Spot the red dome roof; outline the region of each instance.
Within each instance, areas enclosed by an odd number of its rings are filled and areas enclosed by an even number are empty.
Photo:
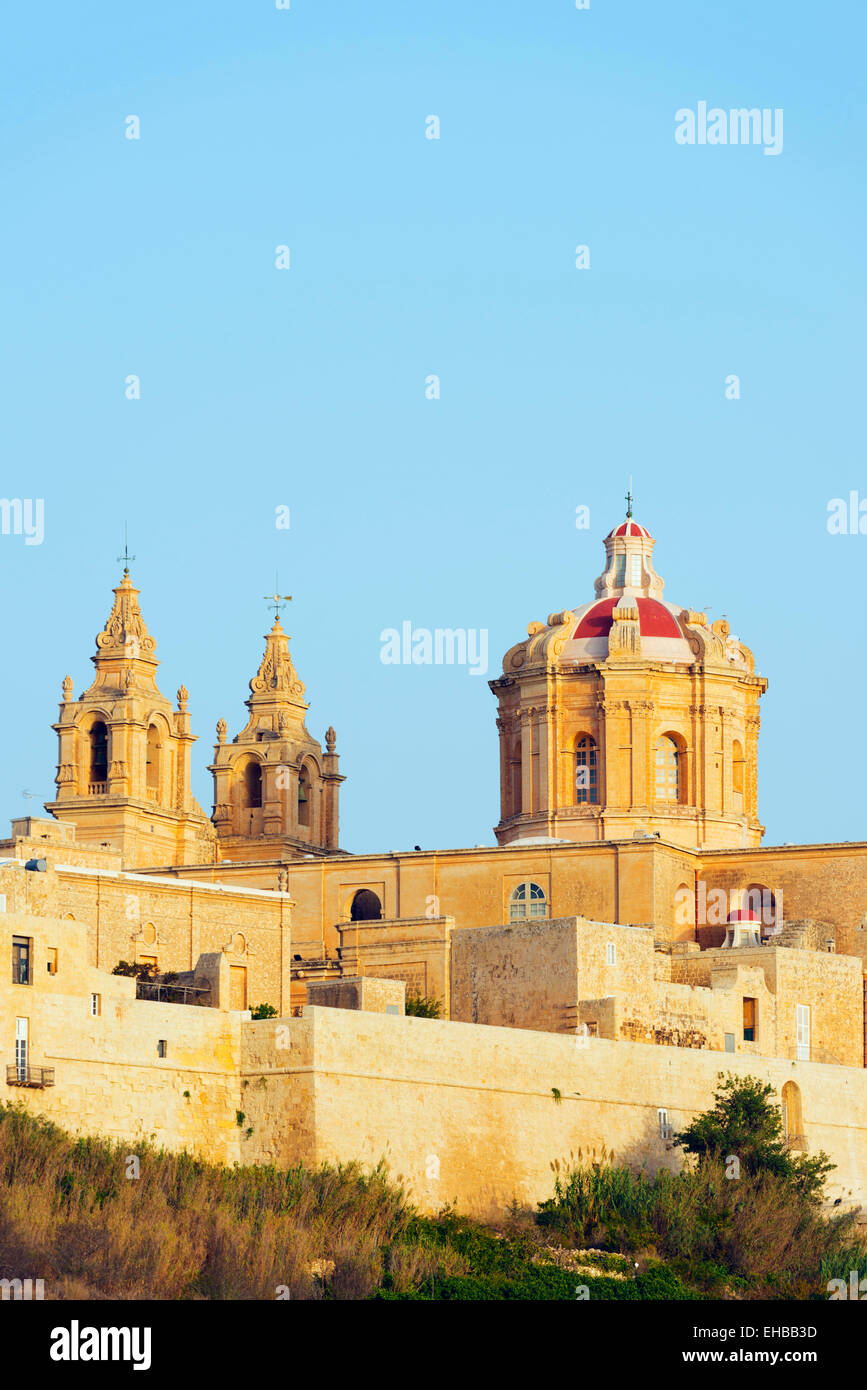
[[[650,533],[644,527],[629,518],[609,533],[608,539],[615,537],[627,536],[640,537],[651,539]]]
[[[754,924],[758,926],[762,926],[762,918],[758,916],[748,909],[736,909],[729,914],[728,923],[736,923],[741,922]]]
[[[682,633],[675,619],[667,607],[656,599],[638,598],[635,602],[638,608],[640,632],[645,637],[682,638]],[[608,598],[593,604],[582,617],[573,635],[573,639],[607,636],[613,624],[612,611],[620,599]]]

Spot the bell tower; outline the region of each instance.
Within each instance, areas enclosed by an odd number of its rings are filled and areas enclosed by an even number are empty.
[[[59,820],[75,822],[77,840],[84,844],[109,846],[120,851],[126,868],[209,862],[214,858],[215,833],[206,815],[192,796],[190,786],[190,755],[193,742],[187,708],[188,692],[183,686],[177,691],[177,709],[156,687],[156,644],[144,624],[137,595],[126,567],[108,620],[96,639],[95,678],[87,690],[74,700],[72,677],[65,676],[58,722],[53,725],[59,744],[56,800],[45,808]]]
[[[265,653],[250,686],[251,696],[245,703],[250,715],[244,728],[228,743],[226,720],[219,719],[212,771],[214,782],[214,823],[217,833],[221,858],[232,860],[280,860],[339,853],[339,788],[344,778],[339,773],[335,730],[326,730],[326,752],[306,729],[305,716],[309,706],[304,699],[305,685],[299,678],[288,649],[289,639],[280,622],[279,609],[286,600],[274,595],[275,621],[265,640]]]

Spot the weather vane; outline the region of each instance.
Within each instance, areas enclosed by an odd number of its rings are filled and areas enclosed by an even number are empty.
[[[264,596],[269,608],[273,606],[275,613],[275,621],[279,621],[280,610],[290,601],[292,601],[292,595],[279,595],[279,579],[275,573],[275,594],[268,596]]]
[[[135,560],[135,556],[128,553],[128,544],[127,525],[125,522],[124,531],[124,537],[125,545],[123,555],[117,557],[117,561],[119,562],[123,561],[126,570],[128,571],[130,561]]]
[[[629,490],[625,499],[627,502],[627,519],[631,518],[633,514],[632,509],[633,498],[632,493],[632,475],[629,476]]]

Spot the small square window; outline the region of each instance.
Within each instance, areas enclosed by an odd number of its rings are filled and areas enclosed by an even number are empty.
[[[167,1054],[167,1040],[158,1040],[157,1053],[159,1058],[166,1058]]]
[[[56,948],[48,948],[47,955],[47,972],[52,975],[57,973],[58,963],[58,953]]]
[[[606,943],[606,965],[611,966],[616,965],[616,943]]]

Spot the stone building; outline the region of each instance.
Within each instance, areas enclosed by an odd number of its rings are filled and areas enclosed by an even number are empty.
[[[46,818],[20,818],[0,848],[0,1031],[8,1093],[72,1126],[128,1137],[157,1131],[166,1142],[230,1162],[390,1157],[429,1207],[454,1197],[477,1212],[546,1195],[551,1158],[613,1149],[631,1161],[675,1165],[669,1130],[709,1104],[720,1068],[761,1075],[776,1087],[791,1144],[832,1153],[840,1197],[867,1198],[867,1024],[867,843],[764,847],[758,808],[758,704],[767,684],[729,625],[663,599],[650,533],[630,516],[605,538],[606,565],[591,598],[529,627],[492,683],[500,740],[500,809],[496,846],[357,855],[340,847],[337,737],[329,727],[322,746],[306,728],[308,706],[278,614],[250,689],[247,723],[232,740],[222,719],[212,765],[214,814],[208,818],[189,792],[193,735],[183,686],[175,709],[156,687],[154,647],[126,570],[96,647],[94,681],[77,700],[67,676],[58,723],[57,795]],[[442,1020],[403,1016],[403,993],[439,1000]],[[120,962],[157,975],[150,985],[112,974]],[[29,1066],[51,1073],[51,1085],[22,1082]],[[250,1018],[260,1003],[277,1010],[276,1021]],[[551,1107],[552,1089],[569,1102]]]

